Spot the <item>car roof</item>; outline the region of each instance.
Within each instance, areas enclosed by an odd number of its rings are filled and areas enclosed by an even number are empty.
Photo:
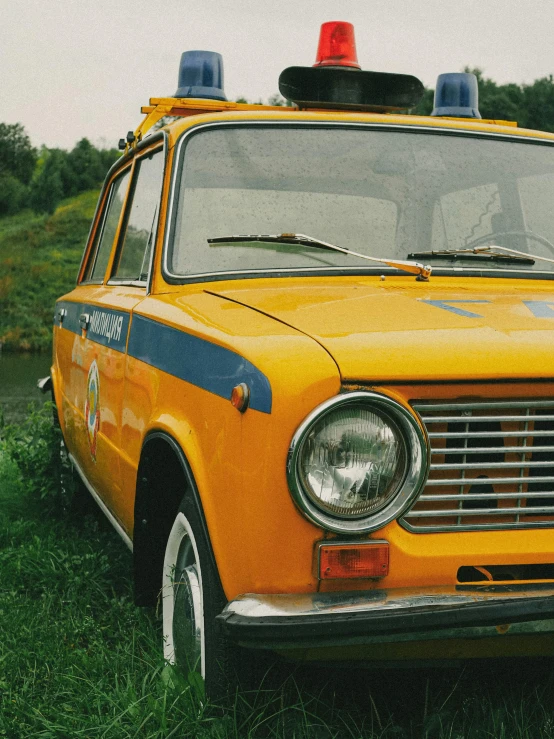
[[[416,129],[446,130],[480,134],[539,139],[554,142],[554,133],[519,128],[515,122],[500,121],[392,114],[382,114],[328,110],[320,111],[310,111],[287,108],[272,108],[261,106],[241,106],[249,109],[208,111],[183,117],[179,117],[162,128],[168,132],[172,141],[178,139],[183,132],[191,127],[204,124],[258,122],[263,122],[272,124],[281,122],[328,123],[361,124]]]

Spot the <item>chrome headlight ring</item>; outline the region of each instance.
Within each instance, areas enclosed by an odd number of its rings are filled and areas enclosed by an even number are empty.
[[[429,462],[429,442],[426,432],[418,423],[415,416],[401,404],[387,396],[368,391],[356,391],[342,394],[330,399],[319,406],[304,420],[295,433],[289,448],[287,460],[287,479],[294,502],[300,510],[311,522],[320,527],[333,532],[353,535],[372,532],[381,528],[400,516],[412,505],[422,489],[428,476]],[[316,424],[335,411],[354,406],[367,408],[383,419],[392,421],[400,431],[406,450],[406,462],[404,475],[387,503],[373,513],[357,517],[329,513],[315,503],[312,496],[306,492],[300,468],[306,440]]]

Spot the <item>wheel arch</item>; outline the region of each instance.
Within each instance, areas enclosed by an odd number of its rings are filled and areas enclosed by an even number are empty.
[[[199,493],[191,467],[181,446],[173,436],[165,430],[155,429],[148,433],[142,445],[138,469],[134,513],[133,559],[135,599],[138,605],[153,605],[157,603],[161,588],[164,557],[166,542],[183,497],[189,495],[197,508],[203,531],[216,572],[217,568]]]

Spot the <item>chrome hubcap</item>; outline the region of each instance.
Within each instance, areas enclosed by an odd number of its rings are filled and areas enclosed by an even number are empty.
[[[191,541],[188,536],[184,536],[180,545],[173,577],[173,607],[172,632],[174,651],[174,661],[177,666],[186,671],[201,671],[202,618],[201,613],[201,592],[196,561]]]

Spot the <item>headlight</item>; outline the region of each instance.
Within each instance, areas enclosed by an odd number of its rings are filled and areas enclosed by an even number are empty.
[[[376,530],[400,515],[409,507],[423,486],[427,474],[428,458],[428,443],[423,431],[412,414],[400,404],[385,396],[370,392],[354,392],[335,397],[320,406],[307,418],[297,431],[291,443],[287,468],[288,480],[295,502],[306,516],[316,524],[332,531],[358,533]]]

